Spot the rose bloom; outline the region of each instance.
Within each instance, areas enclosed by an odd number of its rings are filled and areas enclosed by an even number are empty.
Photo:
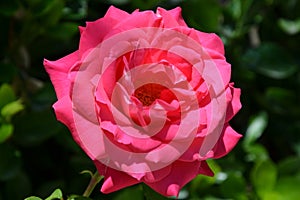
[[[228,123],[241,107],[240,98],[240,90],[233,87],[233,83],[230,83],[231,65],[225,61],[223,44],[219,37],[214,34],[205,33],[189,28],[181,17],[181,9],[177,8],[168,11],[161,8],[157,9],[156,14],[152,11],[135,11],[131,14],[110,6],[105,16],[93,22],[88,22],[85,27],[79,27],[81,35],[78,50],[56,61],[44,60],[44,66],[49,74],[57,95],[58,101],[53,105],[58,120],[65,124],[70,130],[74,139],[93,161],[99,173],[105,177],[101,190],[105,194],[139,183],[143,182],[159,193],[166,196],[178,196],[180,189],[199,174],[213,176],[206,160],[212,158],[219,158],[227,154],[236,144],[241,136],[232,129]]]

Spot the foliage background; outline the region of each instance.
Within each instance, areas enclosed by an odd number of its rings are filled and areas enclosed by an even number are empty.
[[[205,32],[215,32],[223,39],[226,49],[226,57],[232,65],[232,79],[237,87],[242,89],[242,109],[232,121],[232,126],[244,136],[236,148],[226,157],[209,163],[215,172],[215,177],[198,176],[182,190],[178,199],[230,199],[297,200],[300,196],[300,67],[299,47],[300,43],[300,1],[294,0],[130,0],[1,0],[0,5],[0,112],[0,200],[18,200],[33,195],[46,199],[57,187],[63,191],[65,199],[73,194],[82,194],[89,181],[89,175],[79,173],[84,170],[95,170],[92,163],[73,141],[67,128],[56,121],[51,105],[56,99],[53,88],[42,64],[43,58],[55,60],[76,50],[79,39],[78,25],[84,26],[86,21],[92,21],[102,17],[111,4],[127,11],[153,9],[159,6],[170,9],[180,5],[183,10],[183,17],[190,26]],[[149,188],[138,185],[107,195],[100,194],[98,185],[90,198],[120,200],[165,199],[158,195],[154,196]]]

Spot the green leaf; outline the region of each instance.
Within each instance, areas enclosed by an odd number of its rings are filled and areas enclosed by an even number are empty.
[[[246,160],[249,161],[254,161],[258,162],[259,161],[263,161],[269,159],[269,155],[268,152],[264,146],[259,144],[253,144],[250,146],[246,147],[245,151],[249,154],[246,155]]]
[[[243,142],[244,147],[247,148],[253,144],[254,144],[257,139],[261,137],[262,134],[267,126],[268,120],[268,116],[266,112],[261,112],[254,116],[249,125],[246,131],[245,136]]]
[[[14,101],[5,105],[1,110],[1,115],[8,121],[10,121],[11,117],[17,113],[24,109],[24,107],[20,100],[16,100],[18,101]]]
[[[255,190],[259,197],[263,199],[265,194],[266,194],[272,191],[273,190],[276,183],[277,177],[277,170],[275,164],[270,160],[267,160],[263,161],[257,162],[251,172],[251,181],[255,189]]]
[[[296,20],[292,21],[293,20],[282,19],[282,18],[278,20],[278,24],[280,28],[288,34],[293,35],[294,35],[300,32],[300,18]]]
[[[199,175],[193,179],[191,183],[190,188],[191,193],[193,193],[197,195],[200,193],[201,195],[203,191],[203,195],[204,194],[206,190],[212,186],[216,182],[217,174],[214,174],[216,175],[212,177],[203,175]]]
[[[265,200],[281,200],[279,199],[285,200],[287,199],[283,199],[282,198],[281,194],[276,191],[270,191],[266,193],[265,193],[263,198],[260,199]]]
[[[297,172],[299,171],[300,163],[300,157],[296,157],[297,156],[293,157],[289,157],[279,162],[278,166],[278,170],[279,176],[292,176]]]
[[[300,195],[299,184],[300,186],[300,173],[298,172],[299,173],[295,175],[295,173],[293,176],[283,177],[279,179],[277,185],[275,186],[275,190],[280,196],[279,200],[285,200],[289,199],[294,200],[299,199]]]
[[[13,90],[10,85],[6,84],[2,84],[4,85],[1,85],[0,90],[0,109],[2,109],[4,105],[5,105],[15,100],[16,98],[16,97]]]
[[[66,199],[69,200],[93,200],[91,198],[87,197],[85,197],[77,195],[72,195]]]
[[[43,196],[47,195],[52,195],[57,188],[64,187],[65,181],[65,180],[58,179],[61,177],[61,176],[57,179],[53,179],[40,182],[38,189],[39,194],[43,195]],[[38,165],[42,166],[42,164],[40,164],[37,162],[42,162],[40,161],[36,162],[38,163]],[[46,200],[46,198],[42,199],[45,200]],[[58,199],[54,199],[52,200],[56,200]],[[37,169],[39,168],[34,168]],[[49,198],[48,196],[47,198]],[[50,193],[51,191],[51,194]]]
[[[0,143],[3,143],[5,141],[12,135],[13,131],[14,128],[12,124],[8,124],[4,123],[5,124],[0,124]]]
[[[289,77],[295,73],[298,69],[298,67],[294,60],[290,56],[287,50],[273,43],[263,43],[262,45],[254,49],[251,49],[247,51],[243,58],[243,63],[250,69],[265,76],[275,79],[284,79]]]
[[[227,198],[241,200],[246,200],[248,199],[246,193],[247,195],[247,187],[246,182],[241,173],[237,172],[233,172],[235,173],[229,173],[227,178],[220,186],[221,193]]]
[[[212,177],[203,175],[199,175],[195,178],[194,178],[190,184],[190,189],[191,193],[199,194],[203,194],[204,195],[206,190],[208,189],[214,184],[219,181],[219,182],[221,181],[217,179],[221,176],[221,169],[219,165],[213,160],[209,160],[205,161],[209,164],[209,166],[214,173],[215,175]]]
[[[60,189],[56,189],[49,197],[44,200],[49,200],[58,199],[63,200],[63,195],[61,190]]]
[[[44,200],[40,198],[35,196],[30,196],[32,197],[28,197],[23,200]]]

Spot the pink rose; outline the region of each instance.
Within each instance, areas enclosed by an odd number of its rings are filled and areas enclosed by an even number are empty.
[[[158,7],[156,13],[151,11],[135,12],[130,14],[111,6],[105,16],[94,22],[88,22],[86,27],[80,27],[81,38],[78,50],[71,54],[56,61],[45,60],[44,64],[54,86],[58,99],[54,106],[57,118],[69,128],[75,140],[94,162],[100,174],[105,177],[101,191],[105,193],[112,192],[131,185],[143,182],[158,192],[166,196],[177,196],[181,188],[199,174],[211,176],[214,174],[205,161],[210,158],[219,158],[225,155],[234,147],[241,136],[232,129],[227,122],[241,109],[240,96],[240,90],[235,88],[230,82],[231,66],[225,61],[223,44],[219,37],[214,34],[205,33],[189,28],[181,17],[181,9],[177,8],[168,11]]]

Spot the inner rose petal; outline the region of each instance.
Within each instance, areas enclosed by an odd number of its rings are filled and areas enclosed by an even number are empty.
[[[195,67],[184,58],[171,52],[160,49],[151,48],[147,49],[137,49],[128,52],[124,54],[119,57],[114,59],[105,70],[101,78],[104,83],[104,89],[110,98],[115,84],[120,78],[124,72],[141,65],[153,63],[162,63],[167,66],[175,66],[185,77],[189,82],[195,91],[204,81],[201,77],[200,72],[194,69]],[[133,44],[127,43],[127,45],[134,45],[138,46],[138,44]],[[110,57],[103,60],[112,60]],[[203,65],[200,62],[199,65]]]
[[[113,125],[120,129],[117,134],[113,131],[108,138],[120,143],[128,145],[135,152],[144,152],[153,148],[142,149],[139,138],[148,138],[150,143],[158,140],[167,145],[176,135],[179,129],[174,127],[180,126],[181,110],[187,111],[195,106],[190,104],[195,102],[189,96],[195,95],[188,90],[196,91],[204,82],[199,72],[188,62],[180,56],[168,51],[159,49],[136,49],[128,52],[117,58],[107,67],[99,82],[101,87],[95,85],[95,87],[105,91],[108,98],[106,102],[97,103],[96,106],[100,106],[97,110],[100,124],[103,119],[107,119],[107,115],[114,116]],[[180,104],[175,94],[172,91],[172,87],[184,100]],[[113,94],[117,87],[119,92],[115,92],[117,101],[113,102]],[[140,84],[144,79],[149,79],[144,84]],[[161,109],[165,110],[167,114],[161,114]],[[184,139],[184,136],[177,136],[177,139]],[[167,124],[163,125],[165,120],[168,120]],[[98,94],[96,90],[96,103]],[[109,109],[113,112],[108,114]],[[105,133],[111,132],[106,129]],[[140,69],[135,70],[136,66]],[[201,96],[197,100],[201,100]]]
[[[189,112],[187,111],[192,108],[191,102],[195,102],[195,94],[187,79],[181,71],[172,66],[164,65],[168,62],[162,62],[165,64],[146,64],[135,67],[128,71],[124,71],[123,75],[117,82],[111,95],[110,101],[96,104],[101,107],[98,110],[99,114],[108,109],[103,109],[106,103],[110,109],[114,118],[114,123],[110,124],[116,128],[107,128],[103,127],[107,136],[113,143],[118,142],[120,148],[125,147],[124,150],[130,149],[134,152],[148,152],[159,146],[164,146],[173,140],[185,140],[190,135],[185,133],[191,130],[184,131],[184,135],[176,134],[183,131],[177,128],[180,125],[181,111]],[[106,86],[100,80],[98,88],[102,88]],[[147,138],[147,147],[143,145]],[[99,116],[100,124],[104,122]],[[181,98],[181,101],[178,101],[177,96]],[[184,117],[187,113],[182,113]],[[96,102],[97,100],[97,91],[96,93]]]
[[[143,106],[137,106],[134,108],[130,109],[130,115],[133,121],[137,124],[141,126],[145,126],[149,124],[151,120],[149,115],[150,115],[149,108],[155,101],[155,100],[159,99],[166,102],[166,103],[170,103],[174,100],[178,101],[177,100],[176,96],[166,87],[162,85],[155,83],[148,83],[146,84],[141,86],[136,89],[132,95],[132,100],[136,102],[136,106],[140,104]],[[174,111],[170,111],[168,112],[172,112]],[[173,110],[175,109],[170,109]]]
[[[161,94],[163,90],[168,90],[167,88],[159,84],[155,83],[150,83],[143,85],[135,90],[133,95],[139,99],[142,103],[145,106],[149,106],[157,99],[161,97]]]

